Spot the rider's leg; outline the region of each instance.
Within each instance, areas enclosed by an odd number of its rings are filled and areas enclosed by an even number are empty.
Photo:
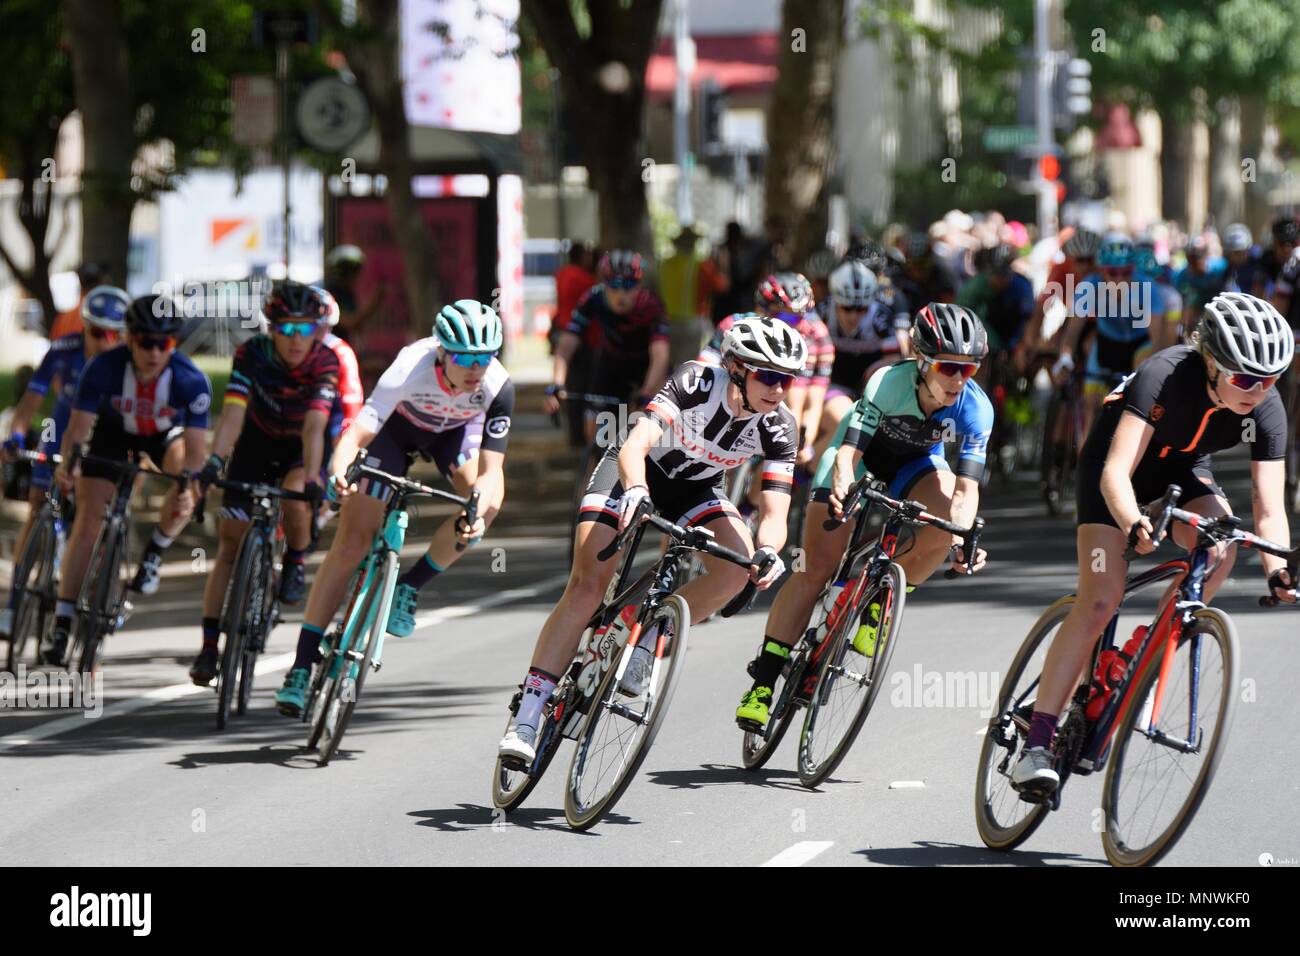
[[[689,606],[692,620],[703,620],[721,609],[744,588],[748,578],[747,570],[720,558],[700,554],[706,573],[693,579],[678,590]],[[742,554],[753,553],[753,544],[748,529],[733,512],[726,512],[707,522],[706,526],[713,533],[718,544]]]

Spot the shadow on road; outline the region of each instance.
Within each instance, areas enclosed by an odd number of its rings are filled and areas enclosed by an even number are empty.
[[[1086,863],[1102,863],[1106,861],[1070,853],[1023,851],[997,852],[981,846],[918,841],[911,846],[861,849],[853,852],[874,864],[897,866],[1016,866],[1021,867],[1063,865]]]
[[[650,782],[676,789],[696,790],[721,785],[758,785],[795,790],[806,790],[798,781],[798,775],[796,771],[774,768],[762,768],[755,771],[732,765],[704,764],[697,768],[688,770],[654,771],[648,774]]]
[[[519,827],[530,830],[544,830],[562,832],[584,837],[598,836],[600,828],[607,825],[638,825],[638,821],[624,815],[613,813],[606,814],[592,831],[575,831],[566,824],[563,809],[531,808],[520,808],[507,813],[496,808],[479,805],[462,803],[453,808],[412,811],[407,815],[418,818],[416,826],[435,828],[442,832],[468,832],[494,828]]]

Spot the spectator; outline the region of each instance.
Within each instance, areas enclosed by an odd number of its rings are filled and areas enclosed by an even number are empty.
[[[80,287],[78,300],[71,308],[58,314],[52,323],[48,337],[52,341],[63,336],[79,333],[83,330],[82,306],[89,291],[97,286],[105,283],[107,272],[101,265],[91,262],[83,262],[76,271]]]
[[[365,254],[356,245],[344,244],[335,247],[326,257],[326,274],[320,285],[334,297],[340,309],[340,319],[333,331],[340,339],[355,346],[356,335],[378,312],[386,297],[387,287],[382,282],[378,285],[371,301],[363,308],[359,308],[357,293],[358,282],[365,263]]]
[[[578,299],[593,286],[597,284],[594,268],[593,248],[588,242],[570,242],[566,264],[555,273],[556,291],[556,307],[548,337],[553,354],[556,339],[560,331],[567,326]]]
[[[674,369],[697,355],[706,336],[706,318],[710,313],[713,296],[729,291],[730,285],[728,276],[723,274],[711,257],[701,259],[694,250],[701,235],[688,224],[679,231],[674,240],[674,253],[663,262],[659,271],[659,288],[669,320],[670,336],[670,369]]]
[[[728,283],[727,291],[714,297],[712,315],[714,326],[729,314],[749,311],[753,304],[752,295],[761,275],[761,252],[750,238],[746,237],[739,222],[727,222],[724,241],[717,251],[716,261],[721,272],[726,275]]]

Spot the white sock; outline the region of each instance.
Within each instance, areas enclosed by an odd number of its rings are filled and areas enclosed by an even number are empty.
[[[546,703],[550,698],[556,686],[557,682],[531,668],[524,682],[522,699],[516,719],[516,727],[524,726],[536,732],[540,723],[541,714]]]

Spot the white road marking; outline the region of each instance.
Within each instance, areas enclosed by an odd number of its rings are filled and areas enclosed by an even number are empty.
[[[798,867],[808,862],[834,845],[834,841],[801,841],[788,848],[762,864],[763,867]]]
[[[531,586],[506,590],[475,603],[433,610],[417,616],[417,626],[422,627],[465,616],[515,600],[534,596],[567,580],[568,573],[547,578]],[[104,707],[98,719],[126,715],[156,704],[202,693],[212,693],[212,687],[199,687],[189,682],[158,688],[141,696],[117,701]],[[88,726],[88,719],[82,711],[66,716],[53,719],[26,730],[0,736],[0,752],[19,748],[35,742]],[[260,659],[255,669],[255,675],[259,676],[291,666],[295,653],[284,653]]]
[[[893,790],[898,789],[924,789],[926,785],[923,781],[895,781],[890,783],[889,789]]]

